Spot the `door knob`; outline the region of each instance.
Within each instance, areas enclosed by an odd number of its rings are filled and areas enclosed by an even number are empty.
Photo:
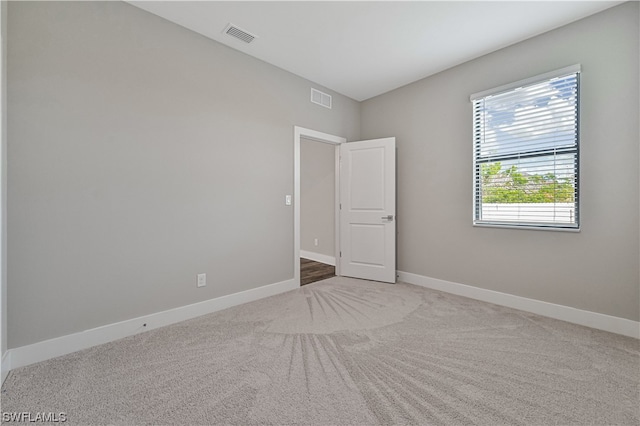
[[[391,221],[393,221],[394,217],[393,215],[389,215],[381,218],[384,220]]]

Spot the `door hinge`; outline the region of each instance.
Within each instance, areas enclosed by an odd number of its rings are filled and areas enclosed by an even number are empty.
[[[342,252],[340,250],[340,257],[342,257]]]

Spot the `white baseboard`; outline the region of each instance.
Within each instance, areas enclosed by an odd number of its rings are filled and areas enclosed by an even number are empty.
[[[94,346],[165,326],[238,305],[264,298],[298,288],[296,282],[293,279],[268,285],[201,302],[103,326],[72,334],[8,350],[6,371],[67,354]],[[2,372],[4,377],[5,371],[5,364],[3,356]]]
[[[293,279],[169,310],[99,327],[17,348],[7,350],[2,356],[1,367],[3,383],[10,370],[101,344],[231,307],[264,298],[298,288]],[[525,311],[585,326],[640,339],[640,322],[578,309],[494,291],[405,272],[398,271],[399,280],[408,283]]]
[[[2,355],[0,370],[1,370],[1,377],[0,386],[3,384],[10,370],[10,366],[11,354],[9,350],[6,350]]]
[[[335,257],[317,253],[312,252],[303,250],[300,250],[300,257],[318,262],[335,266],[336,262]]]
[[[640,339],[640,322],[560,305],[499,292],[414,274],[398,271],[398,280],[411,284],[462,296],[495,304],[533,313],[544,316],[610,332]]]

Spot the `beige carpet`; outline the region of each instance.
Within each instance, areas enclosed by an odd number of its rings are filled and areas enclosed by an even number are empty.
[[[234,424],[385,425],[392,424],[451,425],[639,424],[640,341],[514,310],[404,284],[391,285],[336,277],[279,295],[13,371],[2,388],[3,412],[65,412],[69,424]]]

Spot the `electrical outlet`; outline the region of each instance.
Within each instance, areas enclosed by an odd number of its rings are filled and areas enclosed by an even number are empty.
[[[197,287],[202,287],[206,286],[206,273],[202,273],[197,275]]]
[[[318,246],[319,242],[318,244],[318,238],[315,238],[314,241],[314,245],[317,246]]]

